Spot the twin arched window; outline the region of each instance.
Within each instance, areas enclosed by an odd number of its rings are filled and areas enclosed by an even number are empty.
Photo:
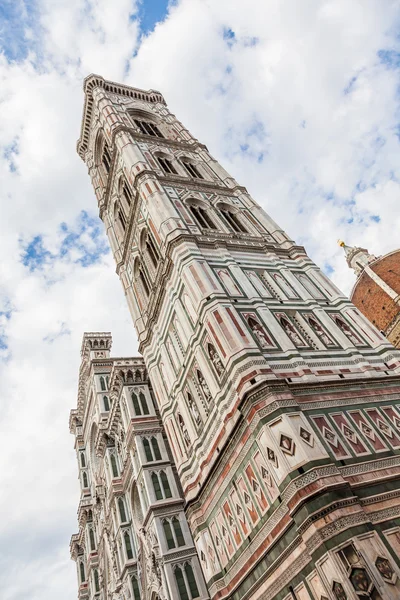
[[[174,569],[174,573],[179,595],[180,600],[193,600],[200,597],[200,596],[196,581],[192,567],[189,563],[185,563],[184,567],[178,566]]]
[[[232,211],[225,208],[220,208],[220,213],[223,218],[225,222],[229,227],[231,229],[236,232],[241,233],[248,233],[247,229],[244,226],[239,219],[236,213]]]
[[[138,394],[134,391],[131,392],[131,397],[134,411],[136,416],[146,415],[150,414],[146,398],[141,390]]]
[[[153,472],[151,476],[154,492],[155,492],[156,500],[161,500],[172,497],[172,493],[169,484],[168,478],[164,470],[157,473]]]
[[[182,164],[187,172],[190,176],[196,179],[204,179],[203,175],[201,174],[196,165],[191,162],[190,161],[185,159],[186,160],[182,160]]]
[[[141,120],[134,117],[134,122],[140,132],[144,135],[149,135],[155,137],[164,138],[164,136],[161,132],[158,127],[154,122]]]
[[[175,515],[171,520],[167,519],[167,518],[163,520],[163,527],[168,549],[172,549],[176,547],[180,547],[185,545],[185,540],[182,531],[179,519]]]
[[[171,160],[168,158],[160,156],[156,156],[157,160],[161,168],[165,174],[178,174]]]
[[[143,438],[143,445],[145,452],[147,461],[152,462],[156,460],[160,460],[162,459],[157,439],[153,436],[150,438]]]
[[[207,210],[201,206],[193,204],[189,204],[188,208],[192,215],[196,223],[201,227],[205,229],[217,229],[216,225],[210,217]]]

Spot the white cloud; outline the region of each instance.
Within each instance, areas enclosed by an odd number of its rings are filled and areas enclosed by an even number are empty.
[[[75,153],[83,103],[82,78],[92,72],[139,87],[159,89],[177,115],[291,235],[305,245],[318,264],[333,267],[335,283],[349,291],[354,280],[335,241],[339,236],[378,255],[398,246],[399,214],[398,130],[399,104],[396,31],[398,2],[384,3],[374,0],[316,0],[304,3],[250,0],[183,0],[170,7],[169,16],[148,36],[140,40],[133,1],[36,0],[35,8],[21,2],[18,61],[0,55],[0,207],[0,312],[0,351],[0,395],[2,402],[0,432],[5,450],[0,456],[0,467],[3,477],[0,507],[7,516],[0,525],[0,556],[0,586],[5,600],[68,599],[76,593],[75,570],[68,557],[69,534],[75,531],[78,490],[73,441],[68,432],[68,412],[76,401],[80,340],[84,330],[113,330],[115,353],[129,355],[136,351],[135,337],[111,255],[103,253],[103,238],[94,235],[96,207],[85,166]],[[41,236],[36,248],[44,259],[39,269],[32,259],[21,262],[35,237]]]

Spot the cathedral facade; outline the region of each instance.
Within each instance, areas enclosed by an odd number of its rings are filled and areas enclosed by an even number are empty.
[[[80,599],[118,599],[313,600],[397,599],[400,595],[400,354],[254,200],[173,115],[159,92],[142,90],[110,82],[93,75],[84,80],[85,105],[78,153],[86,163],[138,337],[143,358],[111,359],[109,337],[103,333],[84,336],[77,410],[71,413],[71,428],[75,435],[80,470],[82,493],[79,509],[79,532],[71,541],[71,553],[77,563]],[[108,377],[103,391],[99,377]]]

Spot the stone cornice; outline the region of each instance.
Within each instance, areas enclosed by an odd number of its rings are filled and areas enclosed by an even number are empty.
[[[92,74],[85,78],[83,87],[85,95],[85,100],[81,128],[80,137],[77,143],[77,152],[84,161],[85,153],[88,147],[93,107],[93,90],[96,88],[101,88],[108,92],[140,100],[144,100],[151,103],[160,103],[166,105],[165,99],[160,92],[153,90],[146,91],[140,89],[106,80],[100,76]]]

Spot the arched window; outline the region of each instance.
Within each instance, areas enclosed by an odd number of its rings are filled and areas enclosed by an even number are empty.
[[[84,471],[82,474],[83,487],[86,488],[88,487],[88,477],[86,472]]]
[[[156,268],[158,264],[159,260],[159,253],[157,248],[151,235],[149,234],[148,233],[146,240],[146,249],[154,267]]]
[[[100,376],[100,386],[102,391],[106,391],[106,389],[107,389],[105,380],[103,376]]]
[[[118,500],[118,506],[120,517],[121,523],[126,523],[128,519],[127,518],[126,512],[124,499],[121,496]]]
[[[83,561],[81,560],[79,564],[80,574],[80,582],[83,583],[84,583],[86,578],[85,577],[85,569]]]
[[[95,536],[93,528],[93,526],[91,526],[89,530],[89,537],[90,545],[90,549],[92,552],[96,550]]]
[[[134,411],[136,416],[140,416],[142,414],[138,398],[135,392],[133,391],[132,390],[131,397]]]
[[[138,580],[134,575],[133,577],[132,575],[131,580],[133,595],[133,600],[141,600],[140,590]]]
[[[182,531],[179,519],[177,517],[173,517],[171,522],[173,527],[174,532],[178,547],[186,545],[185,544],[185,540]]]
[[[100,587],[98,569],[94,570],[94,585],[95,591],[96,593],[100,591]]]
[[[236,213],[232,211],[225,209],[220,209],[221,216],[223,217],[225,221],[232,230],[236,232],[243,233],[248,233],[247,229],[244,226],[239,219]]]
[[[85,455],[82,451],[80,454],[81,467],[85,468],[86,466],[86,462]]]
[[[153,436],[152,438],[151,436],[151,443],[153,451],[153,455],[155,459],[156,460],[160,460],[162,459],[158,443],[157,439]]]
[[[143,267],[142,263],[140,263],[138,269],[138,276],[141,283],[146,296],[147,298],[150,294],[150,285],[148,280],[147,275]]]
[[[103,399],[104,409],[107,413],[110,409],[110,406],[109,401],[107,396],[103,396]]]
[[[124,537],[124,541],[127,559],[129,560],[133,559],[133,552],[131,540],[129,533],[126,531],[125,530]]]
[[[175,568],[174,573],[177,586],[180,600],[190,600],[181,568],[179,566]]]
[[[139,393],[139,397],[142,409],[144,415],[150,415],[149,410],[147,402],[145,396],[141,390]]]
[[[192,204],[189,204],[189,209],[196,223],[201,227],[205,229],[217,229],[217,227],[209,216],[208,212],[204,208],[200,206],[196,206]]]
[[[156,157],[159,164],[161,168],[165,174],[177,174],[177,172],[171,160],[167,158],[163,157]]]
[[[150,446],[150,443],[148,439],[147,438],[143,438],[143,446],[145,451],[146,459],[148,462],[152,462],[154,460],[153,457]]]
[[[175,541],[173,536],[171,527],[170,523],[168,519],[164,519],[163,522],[163,527],[168,549],[172,549],[176,547]]]
[[[203,175],[200,173],[196,165],[192,163],[188,160],[182,160],[182,163],[185,169],[190,176],[197,179],[204,179]]]
[[[115,478],[119,477],[119,471],[116,457],[114,454],[110,454],[110,460],[113,478]]]
[[[131,207],[133,195],[132,197],[132,192],[124,178],[120,187],[120,195],[123,200],[127,206],[127,208]]]
[[[152,122],[140,120],[135,118],[134,121],[135,124],[143,135],[149,135],[155,137],[164,138],[164,136],[161,132],[156,124]]]
[[[104,144],[102,156],[102,163],[104,167],[107,174],[109,173],[111,165],[111,155],[109,147],[106,141]]]
[[[186,576],[189,586],[191,597],[193,599],[199,597],[199,593],[194,574],[192,567],[190,563],[186,563],[184,568]]]
[[[163,489],[165,498],[171,498],[172,496],[171,490],[169,484],[168,478],[165,472],[161,470],[160,475],[161,482]]]
[[[163,494],[161,488],[159,479],[157,474],[156,473],[152,473],[152,481],[154,492],[155,492],[156,500],[162,500],[163,498]]]

